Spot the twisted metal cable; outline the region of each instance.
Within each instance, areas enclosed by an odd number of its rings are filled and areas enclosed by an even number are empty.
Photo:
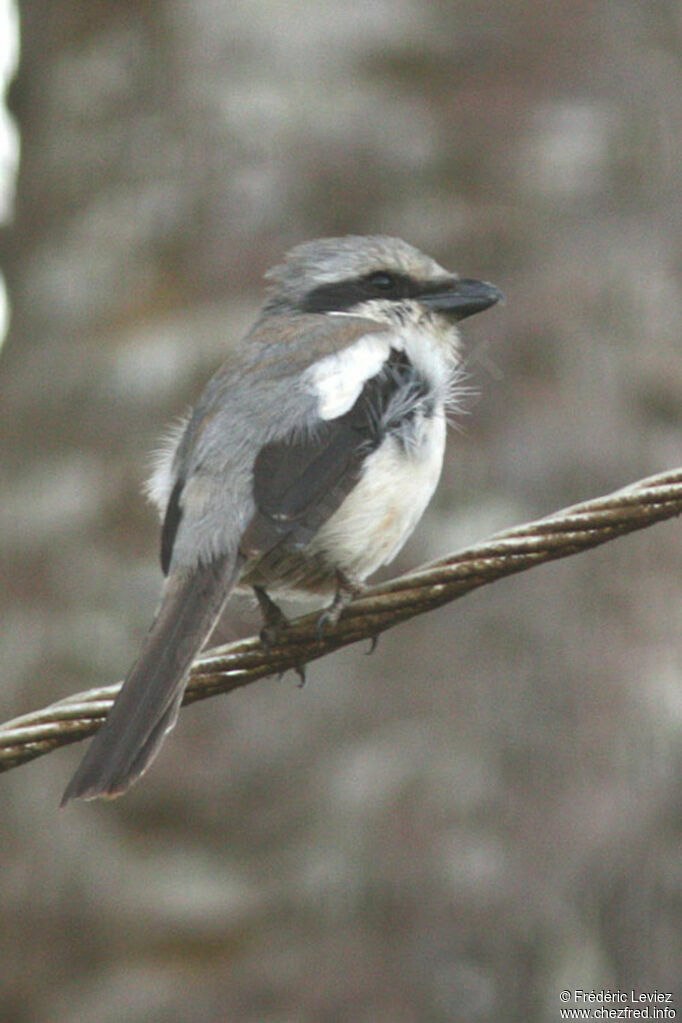
[[[278,643],[267,651],[256,636],[209,650],[194,662],[182,705],[242,687],[261,678],[296,668],[349,644],[365,639],[375,640],[379,634],[405,620],[448,603],[481,586],[542,563],[572,555],[682,513],[682,467],[641,480],[611,494],[558,511],[549,516],[493,535],[490,539],[423,566],[393,580],[370,588],[347,607],[336,626],[320,635],[317,627],[319,612],[307,615],[291,623]],[[106,716],[120,687],[120,683],[74,695],[0,726],[0,771],[5,771],[94,733]]]

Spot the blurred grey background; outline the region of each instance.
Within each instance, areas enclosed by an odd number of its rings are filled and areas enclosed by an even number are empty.
[[[14,214],[0,241],[13,321],[0,357],[0,634],[3,719],[124,675],[150,619],[159,589],[158,525],[140,493],[151,450],[248,326],[262,297],[262,274],[292,243],[327,234],[384,232],[404,237],[454,270],[495,281],[508,303],[464,325],[472,396],[450,441],[442,484],[423,524],[394,567],[403,570],[502,528],[681,463],[682,413],[682,13],[677,0],[558,3],[553,0],[290,0],[25,0],[21,4],[21,65],[8,97],[22,144]],[[123,801],[56,808],[82,748],[58,752],[0,778],[0,1018],[16,1023],[167,1021],[258,1023],[465,1023],[558,1020],[563,988],[675,989],[682,1009],[681,689],[682,543],[675,521],[492,586],[385,635],[371,658],[358,646],[310,666],[308,686],[272,679],[188,709],[152,772]],[[252,610],[240,604],[225,631],[236,636],[253,626]]]

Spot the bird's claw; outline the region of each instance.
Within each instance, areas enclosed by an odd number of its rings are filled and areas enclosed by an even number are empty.
[[[306,682],[306,676],[305,665],[301,664],[297,664],[292,666],[291,670],[295,671],[299,678],[297,685],[298,688],[303,688]],[[279,672],[278,677],[278,681],[281,681],[284,677],[288,669],[284,669]]]
[[[281,638],[282,634],[290,624],[287,617],[267,593],[263,587],[255,586],[253,588],[260,608],[263,620],[263,626],[259,634],[260,641],[267,652],[271,651]]]
[[[322,642],[324,631],[329,628],[333,628],[339,620],[344,610],[353,599],[364,591],[365,587],[360,581],[351,578],[341,570],[336,571],[336,592],[331,604],[318,617],[316,628],[318,640]]]

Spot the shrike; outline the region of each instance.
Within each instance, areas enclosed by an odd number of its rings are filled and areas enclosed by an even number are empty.
[[[442,467],[448,406],[456,398],[461,361],[457,322],[496,303],[502,295],[494,285],[453,275],[404,241],[386,236],[349,237],[315,240],[292,249],[282,265],[270,270],[266,301],[253,328],[209,382],[195,408],[159,461],[148,488],[162,515],[161,562],[166,579],[156,618],[115,702],[65,792],[63,799],[119,796],[147,769],[176,720],[192,660],[210,635],[233,588],[253,588],[264,612],[266,639],[284,620],[272,597],[299,592],[333,597],[319,625],[331,624],[367,577],[394,558],[420,519],[436,487]]]

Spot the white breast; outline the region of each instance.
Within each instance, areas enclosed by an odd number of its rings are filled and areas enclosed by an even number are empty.
[[[310,545],[311,552],[328,551],[331,559],[351,577],[363,580],[395,557],[415,528],[431,498],[438,483],[442,466],[446,430],[444,413],[440,411],[424,422],[420,442],[407,452],[395,437],[389,437],[365,462],[361,479],[342,504],[321,529]]]

